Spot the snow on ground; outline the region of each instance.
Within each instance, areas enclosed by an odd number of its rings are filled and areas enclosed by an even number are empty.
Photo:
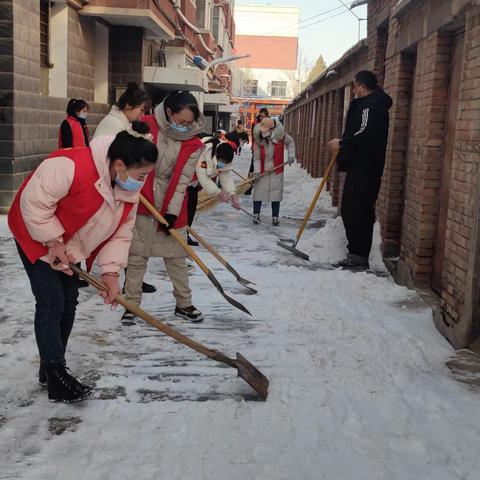
[[[207,316],[202,325],[193,325],[174,317],[171,288],[160,260],[151,261],[146,279],[158,286],[159,292],[144,297],[144,308],[191,337],[231,356],[240,351],[270,379],[269,400],[260,403],[234,370],[217,364],[174,342],[144,323],[125,328],[120,322],[121,311],[109,312],[91,289],[83,290],[67,357],[71,371],[97,388],[94,398],[74,405],[51,404],[34,378],[38,367],[32,320],[33,306],[32,297],[3,216],[0,221],[0,456],[2,463],[0,479],[49,480],[58,478],[90,480],[107,479],[310,480],[477,479],[480,463],[475,446],[480,435],[480,411],[478,395],[453,379],[445,365],[453,351],[433,326],[431,312],[413,292],[372,274],[322,270],[276,246],[276,236],[264,225],[253,226],[249,217],[224,205],[197,218],[195,225],[229,260],[243,276],[256,282],[260,294],[251,296],[201,248],[197,250],[228,291],[254,313],[250,318],[227,304],[198,269],[191,277],[195,303]],[[301,244],[320,261],[341,259],[345,243],[340,220],[335,219],[325,192]],[[276,230],[280,236],[293,237],[318,183],[295,166],[286,169],[286,200],[282,205],[282,225]],[[249,162],[247,149],[239,166],[245,173]],[[244,207],[250,208],[251,198],[244,197]],[[269,209],[264,210],[263,219],[268,221]]]

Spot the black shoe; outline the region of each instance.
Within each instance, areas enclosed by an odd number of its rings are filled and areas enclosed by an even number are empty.
[[[129,311],[125,311],[121,318],[122,324],[125,326],[131,326],[136,324],[134,320],[136,319],[136,315]]]
[[[280,223],[278,217],[272,217],[272,225],[275,226],[279,226]]]
[[[254,215],[253,224],[255,224],[256,225],[261,223],[260,216],[261,215],[256,214]]]
[[[92,393],[93,389],[80,383],[72,376],[68,373],[66,367],[60,364],[53,365],[46,365],[45,368],[46,374],[48,381],[48,397],[51,402],[58,402],[71,403],[81,401],[89,397]]]
[[[194,323],[198,323],[203,321],[204,318],[202,313],[192,305],[192,306],[181,308],[177,306],[175,309],[175,315],[190,321]]]
[[[77,284],[78,288],[85,288],[89,286],[89,283],[85,280],[78,278]]]
[[[157,288],[153,285],[143,282],[142,285],[142,292],[145,293],[153,293],[157,291]]]
[[[48,386],[47,378],[45,369],[44,365],[41,364],[39,368],[38,377],[38,384],[43,388],[47,388]]]
[[[187,242],[189,246],[195,246],[195,247],[199,246],[199,243],[191,238],[188,234],[187,237]]]
[[[351,254],[347,254],[347,258],[333,265],[332,266],[356,272],[364,271],[369,269],[369,265],[368,258],[359,255]]]

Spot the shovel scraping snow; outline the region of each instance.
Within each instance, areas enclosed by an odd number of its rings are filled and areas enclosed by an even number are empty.
[[[338,151],[337,151],[332,158],[330,162],[319,186],[312,200],[301,225],[294,240],[283,240],[277,241],[277,245],[289,251],[295,255],[306,260],[309,260],[309,255],[297,249],[296,247],[303,233],[309,219],[316,205],[322,191],[329,177],[337,159]],[[286,243],[287,241],[290,245]]]
[[[269,381],[255,366],[239,353],[236,354],[236,359],[228,357],[220,351],[211,349],[197,342],[182,334],[173,328],[160,321],[137,306],[129,302],[122,296],[119,295],[114,300],[126,309],[144,320],[148,323],[172,338],[190,348],[206,356],[211,359],[237,369],[238,375],[254,389],[262,400],[266,400],[268,393]],[[100,291],[107,291],[107,287],[95,277],[89,273],[85,272],[74,264],[70,264],[70,269],[81,278]]]

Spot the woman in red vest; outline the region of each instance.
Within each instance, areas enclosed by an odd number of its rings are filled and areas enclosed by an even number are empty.
[[[254,127],[253,152],[254,170],[254,174],[259,175],[284,163],[285,149],[287,150],[288,156],[288,163],[293,164],[295,157],[295,145],[292,137],[285,133],[283,125],[278,121],[271,118],[267,117]],[[255,216],[254,224],[260,223],[260,214],[263,201],[271,202],[272,206],[272,223],[275,227],[279,225],[279,219],[280,203],[283,198],[283,190],[284,182],[283,167],[277,169],[272,173],[260,178],[255,181],[253,194],[254,206],[253,212]]]
[[[112,304],[120,291],[119,272],[126,266],[140,190],[148,174],[153,170],[158,154],[154,144],[142,138],[136,138],[123,131],[115,137],[104,136],[92,141],[91,147],[59,150],[50,155],[22,184],[9,211],[8,222],[16,242],[19,254],[29,279],[36,303],[35,312],[35,334],[40,357],[39,383],[48,387],[48,398],[53,401],[73,402],[85,399],[92,391],[69,374],[65,365],[65,351],[74,320],[78,294],[77,280],[68,265],[86,260],[89,268],[96,257],[103,282],[109,289],[102,294],[106,304]]]
[[[89,133],[86,121],[88,107],[88,103],[80,99],[72,99],[68,102],[67,109],[67,116],[60,126],[59,135],[58,148],[76,148],[89,146]]]
[[[205,117],[199,110],[195,97],[187,92],[177,92],[170,95],[154,109],[154,114],[141,118],[149,125],[158,149],[159,155],[155,171],[150,175],[142,191],[145,197],[151,201],[169,223],[168,228],[161,226],[141,204],[139,207],[128,262],[125,286],[126,298],[139,305],[142,297],[142,284],[149,257],[163,257],[166,269],[174,288],[173,294],[176,300],[175,315],[194,322],[203,321],[203,314],[192,305],[192,295],[189,284],[185,252],[178,242],[169,234],[168,229],[175,228],[186,237],[188,195],[187,188],[194,178],[196,166],[203,153],[204,145],[197,135],[204,130],[206,123]],[[129,324],[134,316],[126,311],[122,319]]]

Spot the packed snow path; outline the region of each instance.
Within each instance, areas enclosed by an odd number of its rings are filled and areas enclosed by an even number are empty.
[[[258,284],[259,295],[251,296],[203,249],[196,249],[228,291],[254,313],[252,318],[228,305],[198,269],[191,276],[195,305],[205,313],[205,323],[195,326],[173,316],[174,303],[161,260],[151,260],[146,280],[158,286],[158,293],[144,296],[143,308],[198,341],[234,357],[238,350],[270,378],[270,394],[266,403],[256,401],[255,393],[231,370],[177,344],[140,320],[135,326],[121,326],[121,311],[109,312],[92,289],[83,290],[66,361],[74,374],[97,387],[93,399],[75,405],[51,404],[36,381],[38,362],[33,331],[33,302],[29,286],[7,229],[5,217],[0,217],[0,437],[1,479],[49,480],[59,478],[74,480],[140,479],[191,480],[307,480],[478,479],[479,462],[476,446],[480,437],[480,408],[477,394],[453,379],[445,363],[454,353],[432,324],[431,313],[415,293],[394,284],[392,280],[364,273],[316,270],[314,263],[339,260],[346,253],[342,226],[325,193],[298,248],[307,251],[315,262],[308,263],[275,246],[277,238],[263,226],[253,226],[249,217],[224,205],[207,214],[198,216],[194,225],[243,275]],[[280,235],[292,238],[318,184],[296,166],[286,169],[287,184]],[[371,262],[377,270],[382,269],[377,240]],[[248,170],[248,149],[236,167],[244,173]],[[270,206],[265,204],[262,217],[269,224]],[[250,197],[243,198],[244,206],[250,210]]]

